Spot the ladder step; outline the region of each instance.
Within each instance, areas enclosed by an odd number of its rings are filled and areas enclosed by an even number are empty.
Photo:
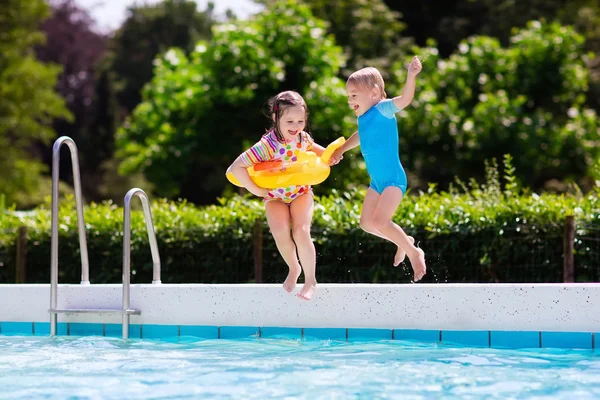
[[[121,314],[138,315],[142,314],[140,310],[130,309],[126,310],[120,309],[49,309],[48,312],[59,314],[59,313],[66,314]]]

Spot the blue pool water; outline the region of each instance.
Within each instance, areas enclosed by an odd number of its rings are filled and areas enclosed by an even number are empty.
[[[425,344],[398,340],[358,342],[291,339],[282,338],[227,340],[201,340],[183,337],[170,341],[136,340],[124,341],[118,338],[96,337],[62,337],[0,336],[0,398],[23,399],[41,398],[98,399],[257,398],[316,399],[374,399],[378,398],[433,399],[525,398],[534,399],[600,399],[600,352],[591,350],[553,350],[549,349],[511,350],[459,347],[429,343]]]

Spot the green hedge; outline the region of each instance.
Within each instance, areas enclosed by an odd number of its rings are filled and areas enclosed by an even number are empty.
[[[431,187],[428,193],[406,196],[394,219],[414,236],[426,253],[429,267],[427,282],[561,282],[562,278],[564,220],[567,215],[575,215],[577,225],[575,247],[576,281],[596,281],[600,280],[600,190],[566,195],[537,194],[519,190],[509,176],[509,184],[502,188],[497,174],[491,168],[486,186],[459,183],[448,192],[440,192]],[[255,234],[253,228],[257,219],[261,221],[264,282],[279,282],[284,279],[287,269],[276,249],[265,221],[263,203],[253,198],[238,196],[220,200],[220,206],[197,207],[184,201],[174,202],[160,200],[152,202],[152,211],[160,249],[163,283],[199,282],[230,283],[254,281],[253,247]],[[318,278],[320,282],[410,282],[410,265],[393,268],[394,245],[362,232],[358,224],[364,190],[340,193],[333,190],[329,196],[317,197],[313,226],[313,236],[318,252]],[[15,282],[15,241],[19,226],[28,226],[27,283],[49,282],[50,238],[50,212],[47,206],[38,208],[30,215],[19,216],[9,210],[0,214],[0,282]],[[91,283],[120,282],[122,266],[122,209],[111,203],[90,204],[85,210]],[[66,198],[60,206],[59,278],[61,282],[79,282],[80,266],[76,216],[73,198]],[[132,215],[132,282],[143,283],[150,282],[152,265],[142,213],[138,209]]]

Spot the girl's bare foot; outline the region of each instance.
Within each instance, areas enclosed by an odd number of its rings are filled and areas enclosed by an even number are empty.
[[[403,262],[406,256],[406,253],[402,247],[398,246],[397,251],[394,258],[394,264],[392,264],[396,267],[397,266],[402,262]],[[414,244],[414,238],[408,235],[408,239],[411,244]]]
[[[409,257],[414,273],[414,282],[421,280],[426,273],[425,255],[422,249],[416,248],[417,252],[413,254]]]
[[[311,281],[313,282],[306,282],[303,287],[300,291],[296,296],[304,300],[311,300],[312,297],[316,289],[316,281]]]
[[[301,272],[301,268],[302,267],[298,266],[294,268],[290,267],[288,275],[286,279],[283,284],[283,288],[289,293],[291,293],[294,289]]]

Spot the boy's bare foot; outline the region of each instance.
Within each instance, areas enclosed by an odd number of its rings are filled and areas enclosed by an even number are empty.
[[[288,275],[286,279],[283,284],[283,288],[289,293],[293,291],[296,285],[298,278],[301,272],[301,268],[302,267],[298,266],[294,268],[290,267]]]
[[[316,289],[316,282],[306,282],[303,287],[300,291],[296,296],[304,300],[311,300],[312,297]]]
[[[406,256],[406,253],[402,247],[398,246],[397,251],[394,258],[394,264],[392,264],[396,267],[397,266],[402,262],[403,262]],[[411,244],[414,244],[414,238],[408,235],[408,239]]]
[[[414,282],[421,280],[426,273],[425,255],[422,249],[418,248],[416,253],[409,257],[414,273]]]

